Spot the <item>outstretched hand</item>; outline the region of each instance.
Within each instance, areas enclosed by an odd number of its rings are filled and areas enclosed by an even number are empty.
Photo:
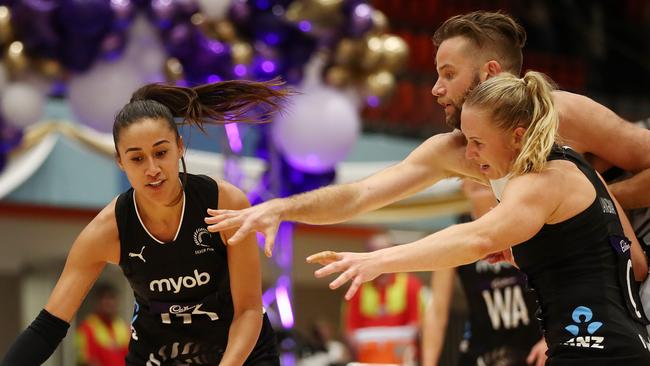
[[[268,202],[240,210],[222,210],[208,209],[208,215],[205,219],[208,231],[213,232],[218,232],[229,229],[238,228],[236,232],[232,235],[226,244],[229,245],[238,245],[247,235],[257,232],[262,233],[265,237],[265,256],[271,257],[276,235],[281,221],[279,213]]]
[[[308,263],[317,263],[324,266],[315,272],[316,278],[321,278],[337,272],[342,272],[336,279],[329,284],[330,289],[337,289],[349,281],[351,281],[350,286],[345,295],[345,300],[350,300],[354,295],[363,283],[373,280],[381,274],[374,252],[366,253],[339,253],[331,251],[324,251],[310,256],[306,259]]]
[[[544,338],[539,341],[532,347],[526,360],[527,364],[533,366],[541,366],[545,365],[547,358],[546,351],[547,353],[548,348]]]

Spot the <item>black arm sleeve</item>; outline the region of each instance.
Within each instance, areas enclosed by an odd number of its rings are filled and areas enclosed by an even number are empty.
[[[35,366],[40,365],[46,361],[51,355],[65,336],[69,327],[68,323],[56,317],[43,309],[29,327],[23,331],[9,349],[0,366]]]

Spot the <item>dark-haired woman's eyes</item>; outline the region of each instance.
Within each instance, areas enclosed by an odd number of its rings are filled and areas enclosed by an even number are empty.
[[[164,157],[166,155],[167,151],[168,150],[160,150],[162,151],[157,151],[155,154],[156,157]]]
[[[132,157],[130,160],[134,162],[140,162],[144,159],[141,157]]]

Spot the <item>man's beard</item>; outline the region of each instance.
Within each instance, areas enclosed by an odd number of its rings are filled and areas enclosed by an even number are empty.
[[[461,118],[462,106],[467,96],[480,82],[480,75],[476,71],[474,79],[464,94],[460,97],[458,101],[452,101],[452,105],[454,106],[454,111],[452,115],[447,116],[445,121],[447,125],[453,129],[460,129],[461,122]]]

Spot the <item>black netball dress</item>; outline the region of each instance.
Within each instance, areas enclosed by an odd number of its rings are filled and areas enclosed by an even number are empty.
[[[650,365],[650,340],[644,326],[646,322],[638,297],[638,289],[632,275],[630,255],[630,242],[625,238],[614,203],[593,169],[576,153],[568,148],[555,147],[547,160],[563,159],[574,163],[592,183],[597,193],[593,203],[584,211],[569,219],[556,224],[547,224],[532,238],[526,242],[513,247],[513,254],[522,271],[526,273],[530,286],[535,290],[540,307],[541,323],[549,349],[547,365]]]
[[[184,192],[184,205],[179,227],[176,236],[172,241],[163,243],[150,234],[140,219],[132,188],[118,197],[115,210],[120,236],[120,266],[133,289],[136,302],[132,323],[132,336],[126,361],[128,365],[217,365],[224,353],[234,312],[230,286],[226,247],[218,234],[208,232],[204,220],[208,208],[218,207],[218,189],[215,181],[207,177],[188,174]],[[274,333],[266,316],[260,308],[263,325],[256,345],[244,365],[279,365]]]
[[[542,336],[538,322],[535,316],[537,307],[535,296],[527,288],[525,277],[522,273],[508,263],[491,264],[482,260],[475,263],[459,266],[457,270],[469,306],[469,318],[461,349],[460,366],[490,365],[513,366],[527,366],[526,358],[534,344],[540,340]]]

